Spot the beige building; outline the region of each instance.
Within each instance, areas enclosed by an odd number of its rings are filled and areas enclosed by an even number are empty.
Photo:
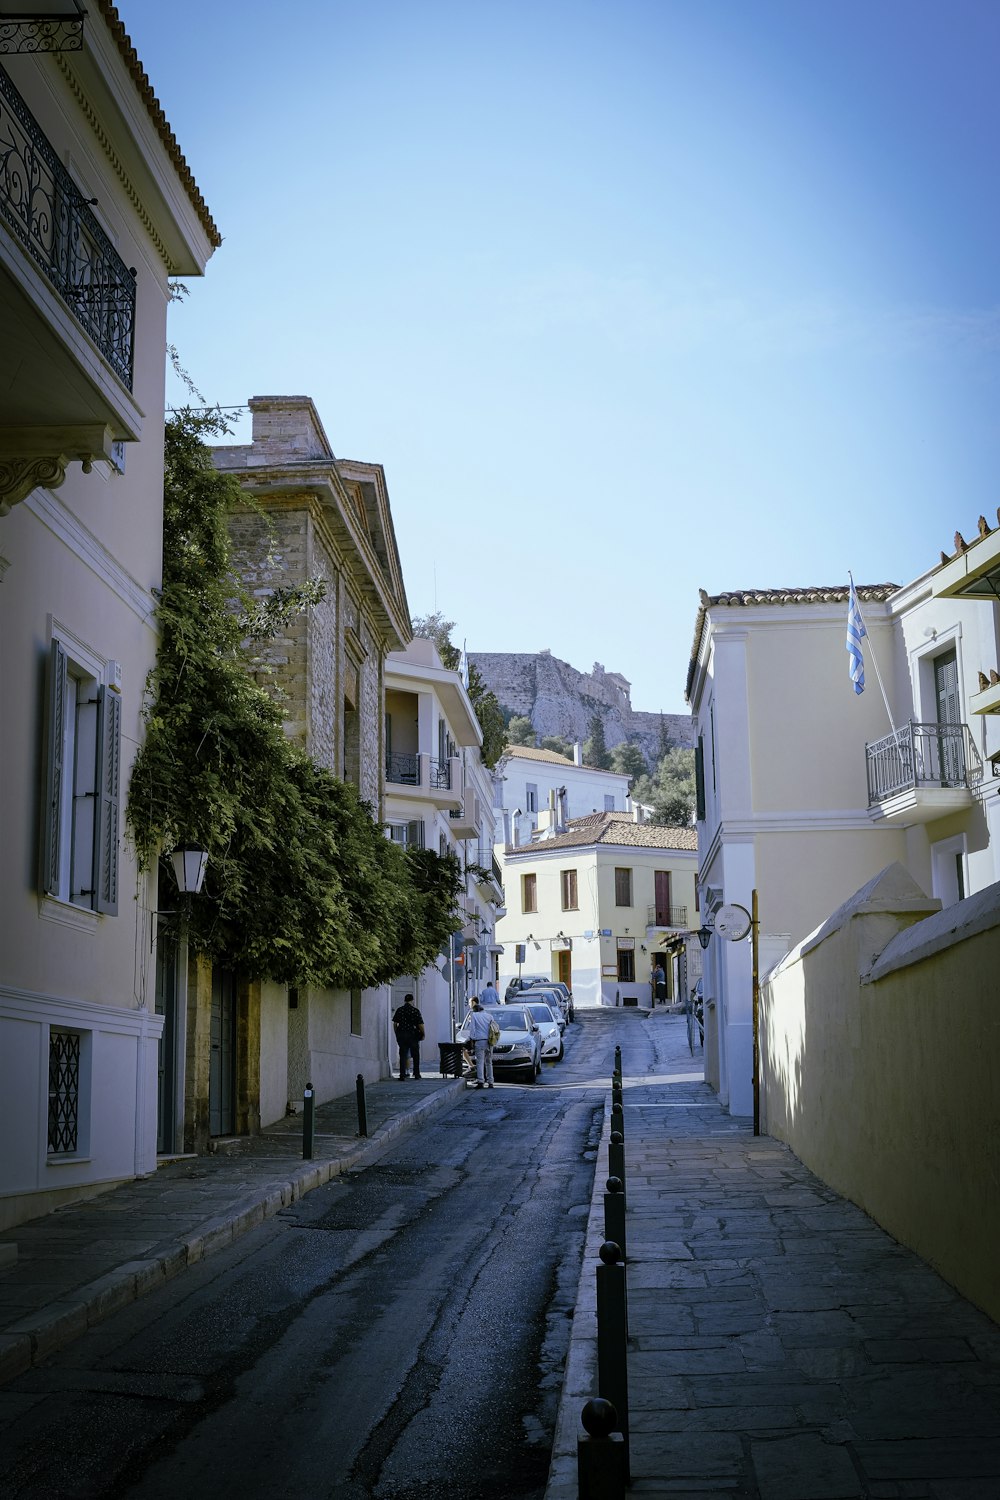
[[[416,976],[402,976],[392,985],[392,1006],[399,1005],[407,991],[413,992],[425,1022],[429,1062],[437,1060],[436,1043],[453,1039],[455,1022],[465,1014],[469,994],[477,993],[495,972],[495,923],[503,902],[502,880],[493,851],[492,777],[482,760],[482,732],[460,672],[444,668],[433,641],[416,637],[405,650],[389,653],[385,671],[385,820],[390,836],[401,845],[453,854],[462,869],[461,928],[455,935],[451,952]]]
[[[565,822],[543,813],[540,829],[530,844],[506,848],[504,866],[506,915],[496,928],[504,949],[499,968],[502,987],[520,971],[561,980],[573,990],[575,1005],[592,1006],[650,1002],[651,970],[659,957],[669,978],[669,998],[684,998],[687,976],[683,960],[671,959],[678,935],[699,925],[696,909],[697,836],[694,828],[670,828],[640,823],[629,813],[602,812]]]
[[[0,1228],[156,1167],[158,1129],[158,1064],[163,1019],[156,1012],[152,926],[156,879],[140,876],[124,837],[122,814],[132,762],[141,738],[144,684],[156,655],[155,591],[161,580],[163,439],[168,278],[200,276],[220,236],[112,4],[96,0],[60,26],[10,20],[0,74],[0,671],[9,710],[0,719],[0,921]]]
[[[978,674],[997,660],[998,607],[994,596],[945,595],[940,582],[944,569],[902,587],[886,584],[856,590],[866,624],[864,692],[852,691],[846,646],[848,587],[702,594],[687,682],[687,696],[695,719],[699,790],[699,882],[708,924],[723,902],[750,907],[753,889],[758,890],[762,974],[878,872],[898,861],[925,892],[948,905],[998,880],[1000,851],[995,756],[1000,749],[996,723],[978,710]],[[750,942],[730,943],[716,936],[705,955],[706,1075],[737,1115],[752,1113],[752,983]],[[875,672],[876,659],[885,689],[886,705]]]
[[[259,648],[268,683],[284,694],[287,732],[315,761],[356,786],[377,817],[382,818],[382,767],[385,750],[384,669],[387,655],[410,641],[410,625],[384,474],[380,466],[336,459],[315,407],[308,397],[251,398],[252,443],[213,449],[217,468],[236,477],[253,504],[231,520],[232,560],[250,589],[261,593],[319,578],[326,584],[323,601],[295,617],[284,633]],[[186,1008],[191,1070],[186,1102],[188,1147],[202,1146],[206,1136],[250,1132],[285,1115],[287,1105],[298,1105],[309,1081],[319,1102],[353,1090],[358,1073],[372,1081],[387,1072],[390,1046],[386,990],[334,991],[249,980],[217,964],[214,974],[199,964]]]

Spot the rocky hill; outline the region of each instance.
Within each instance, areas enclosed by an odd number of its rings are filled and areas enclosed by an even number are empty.
[[[593,714],[600,714],[608,749],[624,741],[636,742],[650,762],[655,758],[660,741],[661,722],[671,744],[684,747],[693,745],[691,716],[634,710],[631,705],[631,685],[620,673],[608,672],[597,662],[589,673],[582,673],[547,650],[538,653],[468,653],[484,679],[505,709],[514,715],[529,717],[538,735],[559,735],[571,742],[587,739]]]

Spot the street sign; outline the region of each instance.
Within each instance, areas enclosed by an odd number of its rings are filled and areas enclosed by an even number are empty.
[[[743,906],[733,903],[724,905],[716,912],[714,927],[716,933],[732,942],[739,941],[746,937],[751,927],[751,915]]]

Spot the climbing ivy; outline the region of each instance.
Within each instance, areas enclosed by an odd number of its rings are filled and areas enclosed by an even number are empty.
[[[250,675],[261,667],[250,651],[250,637],[276,632],[294,614],[323,596],[319,584],[283,590],[262,605],[249,597],[231,571],[227,515],[247,502],[235,478],[215,470],[206,441],[227,431],[222,414],[185,410],[167,422],[165,444],[163,587],[158,609],[160,636],[157,660],[147,684],[144,742],[134,762],[127,802],[127,823],[143,867],[184,842],[201,843],[210,853],[203,893],[189,905],[189,940],[194,948],[238,966],[251,976],[331,987],[369,987],[422,968],[448,947],[460,882],[457,861],[426,851],[404,851],[388,840],[355,789],[315,763],[285,738],[281,705]]]

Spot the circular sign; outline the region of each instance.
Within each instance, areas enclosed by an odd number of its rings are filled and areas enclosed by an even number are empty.
[[[747,936],[751,926],[751,915],[743,906],[736,904],[725,904],[716,912],[714,927],[715,932],[730,941],[736,942]]]

